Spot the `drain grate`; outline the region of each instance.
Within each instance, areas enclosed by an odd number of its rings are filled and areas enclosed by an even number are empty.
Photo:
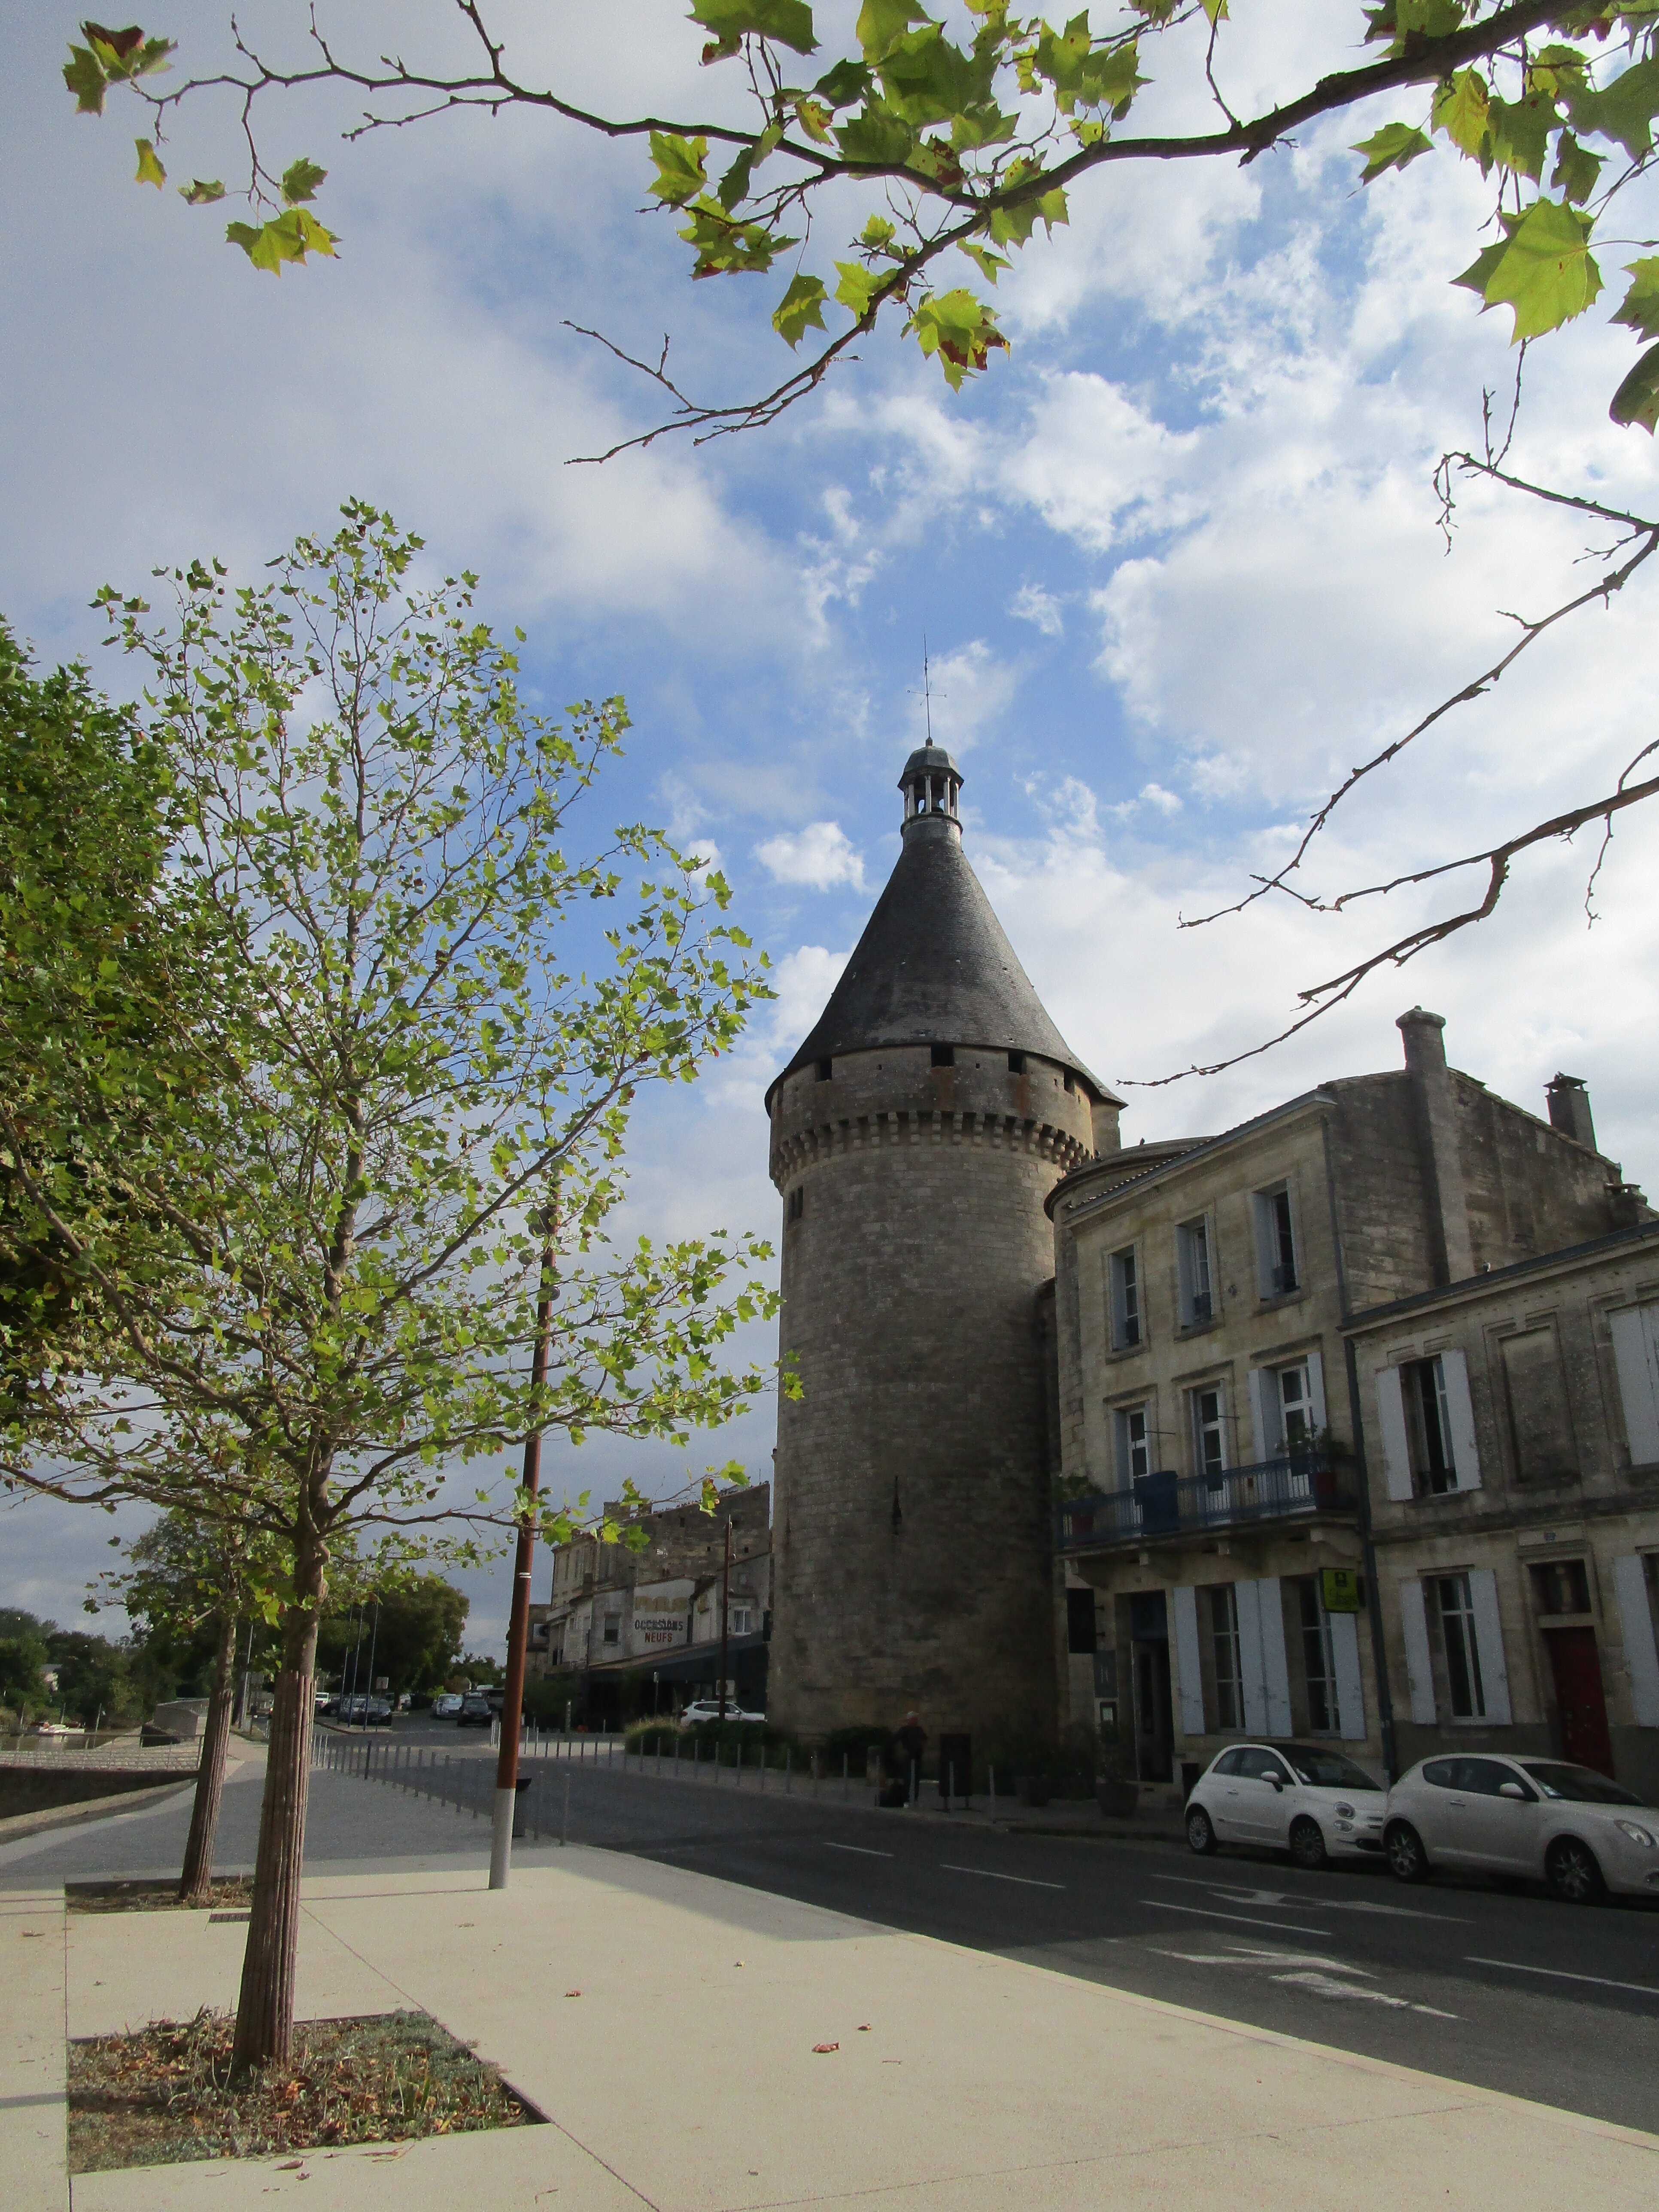
[[[224,1923],[250,1923],[252,1914],[247,1911],[216,1911],[208,1914],[209,1924],[216,1924]]]

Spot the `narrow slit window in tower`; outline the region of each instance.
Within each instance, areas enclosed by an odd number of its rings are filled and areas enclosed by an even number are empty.
[[[1023,1051],[1011,1050],[1006,1056],[1009,1071],[1017,1074],[1025,1073],[1025,1055]]]
[[[833,1060],[830,1058],[820,1058],[816,1064],[816,1079],[821,1082],[831,1080],[833,1077]]]
[[[931,1048],[931,1064],[935,1067],[946,1067],[954,1066],[954,1048],[949,1045],[934,1044]]]

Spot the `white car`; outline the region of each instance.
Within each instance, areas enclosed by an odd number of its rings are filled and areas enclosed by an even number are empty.
[[[461,1694],[447,1692],[434,1696],[429,1711],[434,1718],[453,1718],[459,1713],[462,1701]]]
[[[1212,1853],[1221,1841],[1286,1850],[1296,1864],[1312,1870],[1322,1867],[1329,1856],[1379,1853],[1383,1847],[1384,1787],[1343,1753],[1326,1747],[1265,1741],[1234,1745],[1218,1754],[1192,1790],[1186,1808],[1186,1832],[1190,1848],[1201,1854]]]
[[[1385,1818],[1385,1846],[1391,1869],[1403,1882],[1422,1881],[1435,1867],[1456,1868],[1541,1881],[1562,1901],[1592,1904],[1607,1891],[1659,1898],[1659,1814],[1629,1790],[1590,1769],[1553,1759],[1484,1755],[1433,1758],[1413,1765],[1389,1791]]]
[[[679,1716],[679,1726],[689,1727],[720,1720],[721,1717],[720,1701],[716,1698],[701,1698],[687,1705]],[[766,1717],[763,1713],[756,1713],[741,1709],[735,1700],[728,1698],[726,1704],[724,1718],[728,1722],[763,1723]]]

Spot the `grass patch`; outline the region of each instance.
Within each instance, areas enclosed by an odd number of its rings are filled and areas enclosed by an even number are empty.
[[[177,1878],[99,1881],[65,1884],[66,1911],[77,1913],[107,1913],[131,1911],[182,1910]],[[214,1879],[205,1905],[190,1909],[221,1911],[249,1909],[252,1899],[253,1883],[252,1875]]]
[[[228,2083],[234,2018],[204,2008],[189,2023],[155,2022],[143,2031],[71,2043],[69,2047],[68,2161],[71,2174],[195,2160],[255,2156],[522,2125],[540,2119],[488,2065],[424,2013],[403,2011],[367,2018],[306,2022],[298,2026],[289,2064],[260,2070],[234,2089]]]

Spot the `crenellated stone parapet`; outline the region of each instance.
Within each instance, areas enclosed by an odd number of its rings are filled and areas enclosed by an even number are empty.
[[[897,1109],[823,1121],[775,1136],[769,1162],[771,1178],[779,1188],[811,1165],[857,1152],[882,1149],[945,1146],[1016,1152],[1053,1163],[1060,1176],[1084,1165],[1093,1155],[1072,1131],[1029,1115],[989,1112]]]

